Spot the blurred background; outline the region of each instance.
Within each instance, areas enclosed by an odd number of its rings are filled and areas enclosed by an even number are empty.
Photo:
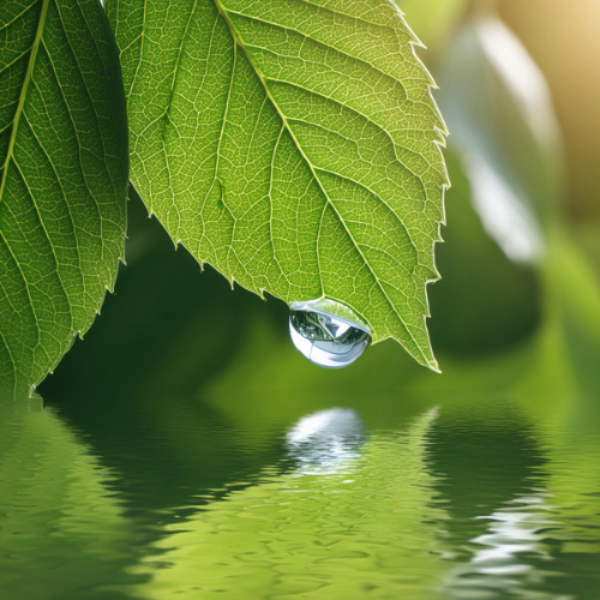
[[[121,267],[116,289],[83,342],[79,341],[26,407],[2,407],[4,425],[0,446],[0,587],[9,598],[165,598],[176,592],[187,598],[367,598],[459,598],[596,599],[600,583],[600,198],[597,178],[600,162],[600,0],[516,0],[402,0],[407,21],[428,49],[416,49],[440,85],[434,93],[451,132],[446,153],[452,186],[446,196],[447,226],[436,254],[442,281],[430,286],[430,333],[443,376],[422,369],[391,340],[368,349],[355,365],[340,371],[326,371],[307,362],[289,342],[287,306],[272,298],[263,300],[229,284],[209,267],[203,272],[183,247],[177,249],[131,189],[126,265]]]

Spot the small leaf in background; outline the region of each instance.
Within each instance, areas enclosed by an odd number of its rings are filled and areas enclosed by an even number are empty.
[[[439,68],[440,102],[452,133],[452,143],[463,158],[463,166],[470,181],[473,193],[472,199],[487,231],[497,242],[511,260],[524,263],[536,263],[544,252],[544,228],[555,220],[563,191],[564,169],[560,134],[549,91],[543,75],[515,35],[498,18],[487,16],[473,19],[464,26],[453,41]]]
[[[376,0],[370,3],[342,0],[310,2],[217,0],[187,5],[159,2],[148,10],[143,0],[113,0],[106,6],[121,52],[130,127],[131,180],[152,213],[156,214],[176,243],[182,243],[201,264],[210,263],[228,278],[263,296],[265,291],[288,302],[327,298],[349,306],[370,326],[374,342],[391,337],[399,341],[420,363],[437,369],[424,321],[428,311],[425,284],[438,277],[432,253],[443,217],[442,195],[447,178],[440,147],[445,127],[429,91],[433,81],[413,51],[415,39],[392,1]]]
[[[0,395],[22,395],[46,376],[70,347],[75,333],[81,335],[89,328],[101,305],[106,289],[112,289],[125,238],[127,173],[128,168],[126,120],[117,51],[105,16],[96,0],[72,2],[64,0],[3,0],[0,15]]]
[[[457,184],[448,200],[448,211],[454,225],[448,232],[449,243],[444,246],[439,263],[444,280],[431,297],[437,319],[431,324],[433,340],[442,348],[452,349],[449,342],[462,330],[466,349],[473,350],[479,345],[493,351],[528,336],[538,324],[543,325],[557,309],[569,325],[569,336],[573,339],[576,331],[593,345],[600,340],[598,283],[590,266],[569,234],[562,205],[565,193],[565,168],[561,134],[549,89],[544,76],[517,37],[497,17],[486,15],[467,22],[457,34],[436,73],[441,84],[440,101],[453,135],[451,147],[461,159],[462,167],[455,160],[450,171]],[[469,196],[486,230],[513,264],[502,263],[480,240],[475,254],[468,243],[465,198]],[[467,320],[472,322],[473,339],[464,325]],[[478,285],[467,289],[469,277]],[[459,175],[462,168],[467,179]],[[484,267],[493,277],[484,274]]]
[[[445,155],[453,184],[446,196],[446,208],[449,225],[443,233],[445,242],[437,251],[436,261],[443,278],[429,292],[432,315],[429,325],[432,342],[438,353],[453,354],[474,358],[506,351],[520,344],[535,332],[540,325],[543,288],[539,271],[532,265],[513,261],[489,235],[473,205],[476,191],[463,169],[464,162],[456,151],[448,150]]]

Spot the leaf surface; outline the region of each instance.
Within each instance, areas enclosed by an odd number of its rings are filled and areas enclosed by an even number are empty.
[[[106,289],[112,289],[125,238],[127,174],[127,126],[117,51],[104,13],[96,0],[2,0],[0,18],[0,395],[20,395],[42,380],[71,346],[74,334],[83,334],[90,326],[101,305]]]
[[[437,278],[432,251],[443,219],[442,194],[448,180],[440,150],[445,127],[430,93],[432,79],[414,53],[415,38],[393,2],[345,0],[199,0],[171,3],[161,0],[113,0],[106,7],[120,48],[130,126],[131,179],[152,213],[157,215],[176,243],[181,243],[202,263],[209,262],[226,277],[261,295],[267,292],[288,302],[328,298],[349,306],[371,327],[374,342],[394,337],[421,363],[437,369],[424,321],[427,314],[426,283]]]

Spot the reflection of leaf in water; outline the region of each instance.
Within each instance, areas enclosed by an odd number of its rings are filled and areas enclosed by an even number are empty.
[[[583,440],[579,431],[569,431],[570,435],[563,439],[558,436],[553,436],[548,452],[549,461],[545,467],[548,477],[547,487],[552,497],[553,513],[563,526],[554,535],[555,539],[559,539],[564,543],[563,552],[590,554],[600,554],[600,541],[598,535],[600,524],[599,500],[600,496],[600,440],[598,434],[592,437],[586,436]],[[597,560],[600,569],[600,555]]]
[[[546,444],[548,460],[544,470],[550,507],[547,516],[555,524],[543,533],[546,546],[553,548],[553,554],[560,562],[560,570],[569,576],[554,581],[554,587],[564,595],[560,598],[596,598],[598,586],[597,575],[600,571],[600,512],[599,508],[600,490],[600,437],[598,433],[598,411],[596,407],[590,407],[589,402],[584,419],[595,413],[595,431],[585,431],[586,425],[577,419],[569,424],[566,431],[557,428],[542,433],[542,439]]]
[[[302,470],[278,476],[273,469],[265,471],[263,483],[232,494],[198,512],[185,522],[167,526],[168,536],[156,544],[156,550],[161,552],[159,569],[148,559],[135,569],[136,574],[151,575],[153,579],[137,588],[135,595],[142,598],[161,598],[173,593],[184,599],[267,597],[300,593],[309,598],[360,598],[369,590],[372,597],[388,597],[401,587],[404,593],[419,592],[419,598],[440,597],[429,590],[444,570],[444,563],[434,554],[442,548],[436,534],[446,515],[442,509],[435,506],[436,499],[432,491],[432,479],[427,470],[427,434],[436,413],[431,411],[415,421],[405,433],[374,434],[363,448],[361,457],[347,460],[344,468],[328,474],[312,474]]]
[[[552,509],[552,518],[561,524],[552,531],[553,540],[562,541],[561,554],[574,554],[572,560],[594,560],[600,573],[600,541],[598,533],[600,529],[600,409],[596,395],[580,387],[574,391],[574,401],[569,410],[550,418],[538,418],[538,437],[548,459],[541,472],[545,479]],[[593,559],[582,555],[597,555]]]
[[[511,597],[535,600],[565,600],[570,597],[540,590],[557,574],[542,565],[551,558],[551,549],[546,542],[546,532],[556,525],[548,511],[547,494],[540,491],[514,498],[492,514],[478,517],[486,526],[486,532],[470,541],[469,548],[472,554],[469,561],[455,566],[449,570],[444,579],[444,590],[459,598],[465,597],[482,598],[489,600],[501,600],[506,598],[506,591],[510,590]]]
[[[465,560],[449,569],[445,576],[443,589],[457,597],[475,597],[503,600],[509,588],[511,597],[538,600],[556,600],[596,598],[597,575],[600,571],[600,515],[598,510],[600,494],[600,413],[595,398],[583,397],[574,385],[569,400],[572,404],[562,407],[552,403],[554,397],[546,397],[552,404],[532,422],[534,429],[531,441],[538,445],[539,463],[525,462],[528,476],[494,508],[478,502],[468,519],[459,519],[452,513],[452,524],[459,534],[469,532],[470,536],[459,538],[452,531],[452,547],[461,549]],[[462,482],[450,472],[453,487],[458,488]],[[507,468],[513,477],[516,470],[509,457]],[[491,464],[485,472],[494,472],[494,479],[498,470]],[[495,482],[491,489],[495,492],[499,485]],[[472,497],[467,483],[465,493]],[[452,440],[460,445],[460,437]],[[521,443],[517,451],[524,451]]]
[[[126,579],[120,571],[130,551],[130,528],[109,488],[112,474],[100,466],[97,461],[54,414],[40,410],[29,412],[26,406],[5,406],[0,406],[0,420],[2,424],[0,443],[0,582],[3,598],[28,598],[63,599],[76,590],[81,599],[86,589]]]

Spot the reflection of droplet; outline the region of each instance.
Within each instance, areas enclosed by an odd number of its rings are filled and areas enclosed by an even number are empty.
[[[315,305],[314,308],[309,302],[302,305],[291,305],[290,322],[290,335],[295,346],[304,356],[317,365],[330,368],[340,368],[350,365],[360,357],[370,342],[369,330],[363,325],[338,316],[333,315]]]
[[[358,414],[352,409],[334,408],[317,412],[300,419],[288,433],[286,443],[288,454],[298,465],[298,475],[335,473],[348,467],[356,459],[360,456],[360,448],[366,440],[364,425]]]

